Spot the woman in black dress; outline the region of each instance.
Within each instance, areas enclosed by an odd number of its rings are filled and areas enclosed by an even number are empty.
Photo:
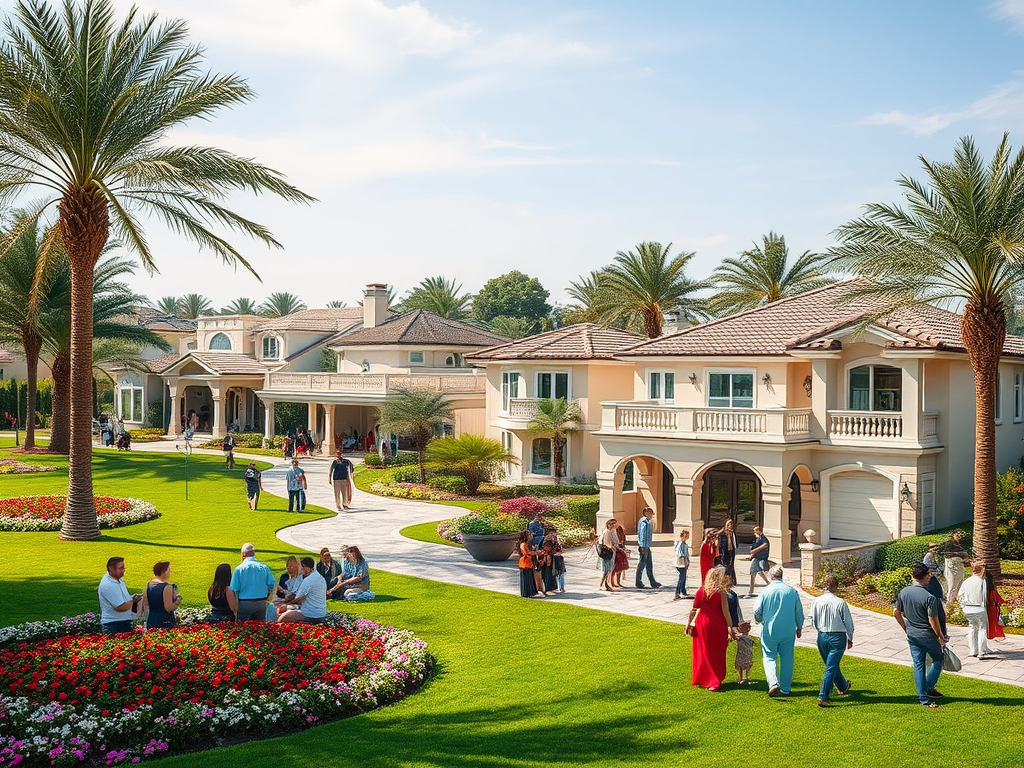
[[[229,587],[232,574],[231,566],[225,562],[217,566],[214,579],[208,591],[208,599],[212,609],[208,620],[212,623],[234,623],[235,617],[228,601],[226,592]]]
[[[147,584],[143,599],[143,613],[147,612],[146,629],[163,628],[170,628],[175,626],[175,619],[174,612],[183,598],[169,582],[171,570],[171,564],[167,561],[159,561],[153,566],[154,578]]]
[[[731,519],[726,521],[723,529],[719,535],[718,540],[719,564],[726,569],[726,574],[732,578],[733,583],[737,582],[734,564],[736,555],[736,537],[734,531],[734,525]]]

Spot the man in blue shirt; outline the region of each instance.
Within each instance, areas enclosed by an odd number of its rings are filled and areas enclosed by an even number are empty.
[[[274,575],[268,566],[256,560],[254,544],[247,542],[241,547],[242,563],[234,569],[227,594],[229,603],[235,614],[237,623],[248,621],[265,621],[267,600],[276,585]]]
[[[932,577],[927,565],[919,563],[912,567],[913,582],[898,594],[893,614],[896,620],[906,633],[913,664],[913,675],[919,703],[931,708],[938,707],[934,700],[943,696],[934,688],[940,675],[947,638],[941,626],[940,616],[943,609],[941,600],[928,590],[927,586]],[[931,667],[925,667],[930,656]]]
[[[635,586],[639,589],[647,588],[642,582],[642,576],[645,569],[652,588],[659,588],[663,586],[655,580],[653,572],[653,561],[651,549],[653,538],[653,522],[654,512],[652,508],[644,507],[637,529],[639,558],[636,568]]]
[[[803,609],[797,590],[783,582],[783,568],[777,565],[771,572],[772,581],[762,592],[755,608],[755,620],[763,625],[761,640],[764,669],[769,688],[768,695],[773,698],[780,693],[788,695],[791,690],[793,674],[795,638],[800,638],[804,621]]]

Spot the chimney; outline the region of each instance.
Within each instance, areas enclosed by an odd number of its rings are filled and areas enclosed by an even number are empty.
[[[662,335],[669,335],[677,332],[680,328],[679,320],[680,320],[679,312],[676,310],[668,310],[663,313],[663,318]]]
[[[363,311],[363,328],[373,328],[383,323],[387,317],[388,303],[387,284],[368,284],[364,290]]]

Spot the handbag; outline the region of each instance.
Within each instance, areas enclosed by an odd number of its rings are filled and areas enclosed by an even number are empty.
[[[610,547],[601,543],[598,547],[598,556],[603,560],[607,560],[612,558],[614,554],[614,550]]]
[[[958,656],[953,652],[951,648],[947,645],[944,650],[942,665],[942,670],[949,672],[960,672],[962,665]]]

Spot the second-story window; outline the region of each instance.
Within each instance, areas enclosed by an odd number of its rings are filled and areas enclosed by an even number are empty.
[[[652,371],[648,373],[648,398],[652,400],[674,401],[674,372],[666,371]]]
[[[562,372],[542,372],[537,374],[537,397],[549,399],[569,399],[569,380],[568,373]]]
[[[409,352],[409,360],[410,364],[424,364],[424,352],[420,351]]]
[[[519,372],[502,372],[502,379],[501,391],[502,399],[502,409],[506,414],[510,408],[510,400],[519,397]]]
[[[1022,374],[1019,372],[1014,372],[1014,422],[1019,422],[1024,420],[1024,391],[1022,391]]]
[[[749,408],[754,408],[754,392],[753,388],[754,374],[750,372],[717,372],[708,374],[708,407]]]
[[[263,346],[263,358],[268,359],[277,359],[279,356],[279,347],[278,338],[273,335],[268,335],[263,337],[262,348]]]
[[[218,332],[209,340],[209,350],[214,351],[228,351],[232,350],[231,338],[222,332]]]
[[[902,411],[902,369],[889,366],[871,365],[852,368],[849,372],[849,409],[857,411]]]

